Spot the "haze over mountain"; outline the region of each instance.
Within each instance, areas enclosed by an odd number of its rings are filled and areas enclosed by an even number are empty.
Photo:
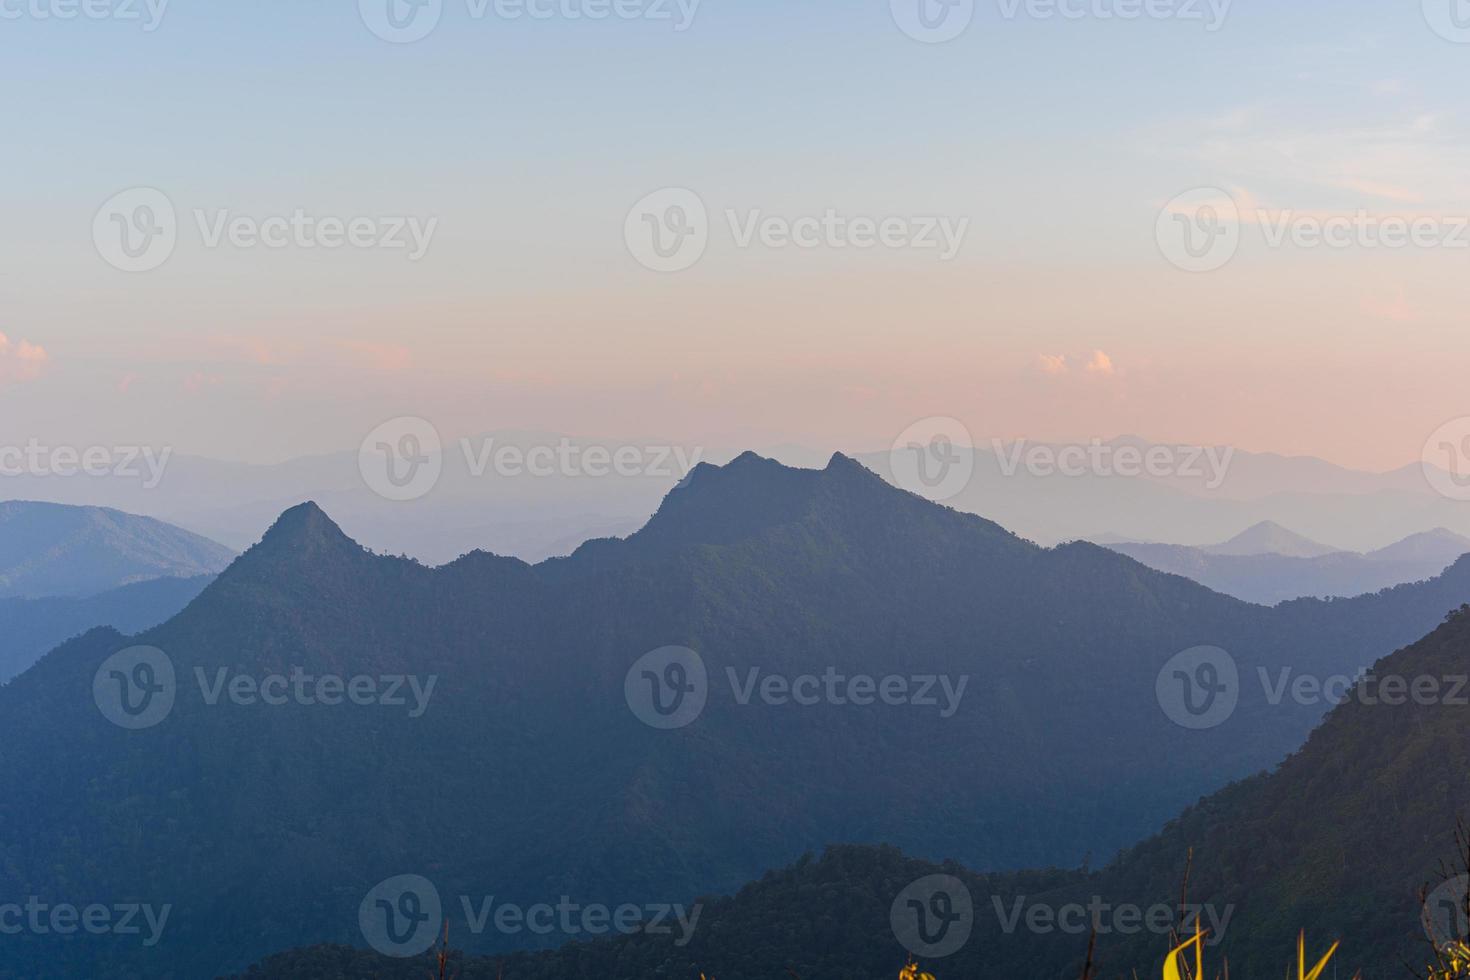
[[[1178,897],[1189,865],[1187,900],[1216,938],[1206,957],[1209,977],[1228,959],[1232,976],[1273,977],[1293,958],[1298,930],[1305,930],[1313,960],[1339,939],[1338,976],[1396,977],[1429,960],[1421,893],[1430,892],[1431,922],[1442,938],[1464,933],[1438,901],[1463,902],[1466,878],[1443,879],[1442,865],[1456,873],[1454,827],[1470,802],[1470,755],[1464,736],[1470,704],[1470,608],[1422,640],[1381,661],[1311,737],[1272,772],[1249,778],[1208,797],[1099,872],[1055,871],[981,875],[954,865],[916,861],[890,848],[838,847],[752,882],[732,898],[704,899],[700,926],[686,945],[658,935],[569,944],[561,951],[458,963],[463,980],[630,980],[635,977],[699,975],[751,980],[794,974],[815,979],[887,980],[907,953],[895,937],[890,913],[907,887],[928,875],[953,875],[971,902],[973,930],[962,948],[924,965],[942,977],[1048,977],[1080,974],[1091,922],[1099,922],[1097,959],[1102,977],[1156,976],[1170,944],[1164,930],[1149,927],[1147,916],[1162,906],[1165,927],[1176,923]],[[323,947],[291,951],[268,959],[246,977],[296,980],[339,975],[401,980],[424,975],[423,960],[393,960],[359,948]],[[1414,682],[1436,684],[1435,697],[1411,695]]]
[[[234,557],[233,552],[211,540],[151,518],[100,508],[14,500],[0,503],[0,598],[60,596],[83,597],[136,582],[163,577],[189,578],[217,573]]]
[[[1470,551],[1470,539],[1443,528],[1413,535],[1391,545],[1368,553],[1366,557],[1378,561],[1400,561],[1451,562]]]
[[[1166,544],[1115,542],[1105,546],[1161,571],[1182,575],[1231,596],[1268,605],[1300,597],[1355,596],[1433,577],[1470,550],[1470,540],[1443,529],[1416,535],[1368,554],[1332,550],[1275,524],[1256,525],[1226,543],[1198,548]]]
[[[686,444],[650,437],[582,438],[551,432],[514,430],[444,440],[441,452],[429,455],[442,463],[442,474],[425,497],[404,502],[382,499],[365,484],[357,450],[304,457],[265,466],[173,454],[156,485],[115,475],[84,479],[26,476],[6,478],[12,495],[65,503],[108,506],[169,521],[236,548],[248,547],[279,512],[304,499],[315,499],[349,534],[369,548],[442,565],[475,548],[534,561],[569,553],[584,540],[636,531],[698,460],[724,464],[740,453],[730,447]],[[981,438],[978,450],[956,449],[973,463],[973,476],[964,490],[944,503],[995,520],[1024,537],[1046,544],[1105,536],[1193,545],[1214,543],[1260,521],[1275,521],[1337,548],[1365,551],[1441,526],[1470,536],[1470,511],[1432,491],[1419,464],[1380,474],[1353,470],[1308,457],[1284,457],[1221,447],[1161,446],[1172,462],[1160,475],[1065,475],[1028,466],[1030,452],[1058,453],[1070,447],[1027,442],[994,444]],[[574,466],[534,476],[523,466],[499,466],[497,452],[557,452],[565,444],[574,448]],[[580,462],[591,447],[634,452],[634,474],[591,476]],[[794,444],[765,451],[788,465],[821,467],[829,454]],[[891,478],[888,446],[865,446],[852,454],[880,475]],[[1098,445],[1144,453],[1156,444],[1126,436]]]
[[[156,625],[171,617],[196,597],[211,580],[211,575],[191,578],[164,577],[136,583],[87,597],[0,598],[0,685],[28,668],[47,652],[69,638],[80,635],[97,626],[109,626],[123,633],[135,633]]]
[[[1226,446],[1184,446],[1125,437],[1096,443],[1107,450],[1100,470],[1087,465],[1075,475],[1058,471],[1056,459],[1064,450],[1091,452],[1093,444],[1070,446],[1032,442],[983,443],[972,452],[955,446],[961,460],[973,460],[974,475],[963,490],[944,502],[959,509],[983,514],[1024,536],[1045,544],[1107,536],[1134,541],[1152,541],[1200,546],[1222,541],[1257,523],[1275,522],[1331,548],[1360,551],[1376,549],[1407,536],[1441,527],[1470,536],[1470,514],[1458,502],[1434,492],[1420,463],[1377,474],[1353,470],[1312,458],[1253,453]],[[1156,477],[1141,467],[1138,476],[1117,475],[1116,453],[1127,447],[1144,459],[1150,447],[1164,451],[1167,463]],[[887,477],[891,476],[887,452],[861,455],[860,460]]]
[[[1273,521],[1263,521],[1249,528],[1227,541],[1201,548],[1207,554],[1223,556],[1243,556],[1269,554],[1299,558],[1312,558],[1332,554],[1338,550],[1295,533]]]
[[[276,464],[255,465],[173,454],[156,487],[139,480],[108,476],[85,480],[26,476],[8,479],[13,492],[73,504],[102,504],[151,515],[178,524],[239,549],[248,548],[284,509],[309,498],[325,508],[357,539],[372,550],[413,556],[431,564],[443,564],[477,548],[533,561],[568,554],[587,539],[636,531],[700,456],[697,447],[679,447],[678,454],[654,440],[632,441],[648,450],[639,457],[643,471],[629,476],[590,476],[585,473],[533,475],[523,460],[517,467],[497,466],[497,453],[559,447],[565,437],[550,432],[500,431],[449,443],[435,457],[442,461],[442,474],[426,497],[408,502],[383,499],[364,482],[358,450],[297,458]],[[579,453],[603,441],[576,440]]]
[[[503,901],[668,902],[730,888],[831,841],[891,842],[923,857],[954,856],[981,868],[1077,863],[1138,840],[1202,794],[1273,763],[1299,744],[1328,705],[1273,700],[1255,673],[1349,674],[1426,631],[1470,596],[1470,560],[1434,581],[1360,599],[1255,607],[1085,543],[1045,551],[991,523],[900,492],[842,455],[820,471],[793,470],[747,453],[723,468],[700,465],[639,533],[536,566],[478,553],[438,569],[363,551],[314,504],[293,508],[178,616],[132,640],[102,629],[65,644],[0,692],[0,825],[6,829],[0,891],[172,903],[170,925],[158,946],[52,942],[35,934],[6,941],[14,971],[47,967],[94,976],[194,977],[240,967],[271,951],[318,941],[357,941],[357,908],[375,882],[410,871],[433,877],[447,895],[495,894]],[[139,642],[165,651],[178,683],[170,712],[154,727],[127,732],[104,718],[92,687],[106,658]],[[641,656],[672,644],[696,649],[709,676],[705,709],[688,727],[666,732],[640,722],[624,684]],[[1215,729],[1185,733],[1161,708],[1160,670],[1200,643],[1227,649],[1242,678],[1235,708]],[[432,694],[419,705],[238,704],[226,690],[297,671],[316,676],[414,678]],[[832,675],[902,680],[913,698],[866,706],[827,696],[808,706],[768,696],[770,686]],[[541,936],[467,935],[478,952],[554,941]]]

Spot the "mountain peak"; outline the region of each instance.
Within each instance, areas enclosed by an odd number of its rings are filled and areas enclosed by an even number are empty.
[[[876,477],[874,473],[855,459],[840,452],[834,452],[823,472],[828,474],[853,476]]]
[[[283,512],[266,532],[260,543],[264,544],[288,537],[294,541],[304,537],[312,538],[335,537],[350,541],[336,523],[313,501],[306,501]]]
[[[1384,548],[1369,553],[1368,558],[1384,561],[1442,561],[1451,562],[1470,551],[1470,540],[1448,529],[1441,527],[1432,530],[1414,534]]]
[[[271,565],[305,566],[326,558],[369,554],[352,539],[313,501],[308,501],[285,510],[265,533],[259,543],[247,551],[237,564],[265,562]]]
[[[1289,557],[1319,557],[1333,553],[1338,550],[1305,537],[1269,519],[1256,524],[1225,542],[1202,549],[1210,554],[1234,556],[1273,554]]]
[[[849,456],[835,452],[824,469],[795,468],[747,450],[724,465],[702,463],[693,468],[683,482],[669,493],[648,523],[628,541],[641,548],[667,549],[696,544],[725,544],[752,536],[770,528],[803,520],[819,509],[834,508],[838,511],[891,494],[895,500],[906,496]]]

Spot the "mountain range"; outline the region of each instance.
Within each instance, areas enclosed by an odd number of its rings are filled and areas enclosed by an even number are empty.
[[[1425,465],[1417,464],[1378,474],[1354,470],[1313,458],[1248,452],[1227,446],[1182,446],[1124,437],[1098,444],[1113,453],[1126,449],[1145,459],[1150,449],[1162,450],[1170,464],[1162,476],[1125,476],[1105,469],[1069,474],[1025,463],[1032,452],[1052,460],[1069,450],[1093,448],[1025,442],[1006,442],[972,450],[954,447],[958,464],[974,469],[964,487],[944,500],[948,505],[994,519],[1017,533],[1044,544],[1110,535],[1116,539],[1158,541],[1196,546],[1222,540],[1251,525],[1269,521],[1295,529],[1338,550],[1371,551],[1402,538],[1439,527],[1470,536],[1470,512],[1431,488]],[[888,452],[860,455],[864,464],[893,480]]]
[[[1463,901],[1466,885],[1454,831],[1470,800],[1464,681],[1470,668],[1470,611],[1467,607],[1426,638],[1385,659],[1294,753],[1272,772],[1243,780],[1197,803],[1159,832],[1098,871],[1039,871],[987,875],[906,857],[895,848],[837,846],[752,882],[730,897],[687,900],[703,912],[690,942],[650,934],[571,944],[554,952],[455,961],[462,980],[629,980],[651,976],[708,976],[744,980],[794,975],[810,980],[888,980],[908,954],[894,928],[902,898],[915,882],[946,875],[949,895],[972,911],[955,926],[969,941],[924,966],[944,978],[1080,976],[1092,922],[1100,925],[1095,959],[1099,977],[1158,976],[1182,895],[1208,929],[1207,976],[1228,963],[1232,977],[1275,976],[1291,961],[1299,930],[1307,935],[1313,960],[1340,939],[1336,976],[1399,977],[1430,962],[1429,936],[1465,936],[1466,922],[1455,925],[1450,907]],[[369,976],[397,980],[424,976],[424,959],[394,959],[346,946],[320,946],[272,956],[243,975],[251,980],[304,980],[326,976]],[[1431,678],[1442,683],[1437,700],[1389,695],[1389,679]],[[1147,916],[1161,908],[1163,928],[1153,928]]]
[[[1201,547],[1137,542],[1110,541],[1104,545],[1158,570],[1187,577],[1213,589],[1252,602],[1271,604],[1306,596],[1354,596],[1433,577],[1470,551],[1470,539],[1444,529],[1420,533],[1370,553],[1343,552],[1313,541],[1276,524],[1266,521],[1221,544]]]
[[[0,503],[0,598],[85,597],[133,583],[163,577],[190,578],[218,573],[233,559],[234,552],[210,540],[158,520],[105,508],[13,500]]]
[[[312,503],[294,507],[174,618],[133,638],[102,628],[66,643],[0,691],[0,892],[60,900],[168,904],[172,915],[158,945],[12,936],[0,975],[213,976],[293,945],[360,941],[359,908],[376,883],[407,872],[433,879],[446,896],[489,896],[526,905],[563,896],[611,905],[667,903],[728,890],[833,841],[892,844],[921,859],[950,858],[999,873],[1029,866],[1076,866],[1138,842],[1200,796],[1274,764],[1300,744],[1330,706],[1328,697],[1279,696],[1279,680],[1346,678],[1431,629],[1470,597],[1470,558],[1431,581],[1348,600],[1249,605],[1086,542],[1042,549],[989,521],[903,493],[841,454],[820,470],[798,470],[746,453],[724,466],[698,465],[637,533],[537,564],[475,552],[440,568],[367,552]],[[337,678],[342,687],[399,694],[352,704],[253,697],[299,676]],[[167,709],[148,728],[123,729],[105,706],[131,683]],[[557,935],[470,933],[461,917],[451,927],[474,954],[558,944]],[[157,649],[148,671],[113,657],[139,644]],[[670,730],[687,693],[704,708]]]
[[[586,539],[630,533],[640,527],[688,472],[690,461],[730,462],[740,451],[722,446],[683,444],[660,438],[588,438],[517,429],[448,439],[431,455],[443,471],[426,495],[406,502],[382,499],[364,482],[360,452],[334,452],[262,465],[174,454],[154,481],[113,475],[82,480],[34,476],[7,478],[10,495],[71,504],[104,506],[158,517],[240,550],[250,545],[277,514],[300,500],[314,499],[367,548],[441,564],[477,549],[534,561],[568,554]],[[1230,446],[1180,446],[1127,436],[1097,443],[1109,453],[1161,451],[1170,464],[1156,475],[1121,476],[1109,471],[1067,475],[1026,464],[1030,453],[1058,454],[1077,448],[1036,442],[976,440],[977,448],[956,447],[959,462],[972,472],[964,487],[944,503],[988,518],[1027,538],[1047,545],[1111,534],[1119,539],[1198,545],[1222,539],[1254,523],[1273,520],[1343,550],[1370,551],[1407,536],[1440,527],[1470,536],[1470,511],[1433,490],[1420,463],[1377,474],[1316,459],[1250,452]],[[494,462],[497,453],[558,450],[565,444],[576,453],[632,451],[636,466],[627,475],[591,475],[579,465],[535,475],[503,473]],[[802,446],[782,445],[765,453],[792,466],[821,467],[827,456]],[[895,483],[888,446],[864,446],[850,451],[862,464]]]

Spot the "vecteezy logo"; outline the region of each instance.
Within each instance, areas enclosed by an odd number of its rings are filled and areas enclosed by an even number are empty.
[[[972,438],[967,428],[956,419],[945,417],[930,417],[910,425],[893,443],[890,453],[889,468],[895,485],[931,500],[942,501],[956,496],[969,485],[975,466]]]
[[[1470,875],[1462,874],[1445,880],[1425,897],[1422,913],[1423,926],[1428,937],[1437,949],[1443,949],[1451,943],[1470,941],[1470,910],[1466,907],[1470,899]]]
[[[946,957],[959,951],[969,940],[974,924],[973,900],[968,888],[958,879],[948,875],[931,875],[913,882],[895,898],[890,911],[890,921],[895,937],[910,952],[919,958],[936,959]]]
[[[1435,431],[1425,444],[1422,455],[1423,470],[1427,481],[1435,491],[1450,499],[1463,501],[1470,500],[1470,417],[1461,417],[1448,422]]]
[[[1458,43],[1470,43],[1470,0],[1423,0],[1423,10],[1426,21],[1435,32],[1446,39]]]
[[[150,728],[162,722],[172,710],[177,690],[175,670],[171,659],[159,648],[148,646],[134,646],[115,653],[106,659],[95,673],[92,686],[94,701],[104,717],[120,727],[131,730]]]
[[[1163,207],[1156,224],[1156,239],[1162,253],[1174,266],[1189,272],[1211,272],[1223,267],[1236,255],[1241,239],[1240,211],[1230,194],[1218,188],[1199,188],[1177,196]]]
[[[362,477],[369,488],[386,499],[400,502],[418,499],[431,491],[441,475],[443,463],[442,444],[438,432],[429,421],[416,417],[400,417],[388,421],[374,429],[362,442],[359,453],[359,467]]]
[[[972,22],[975,11],[975,0],[890,0],[892,16],[901,30],[910,37],[923,43],[941,43],[954,39],[964,32]]]
[[[387,956],[401,958],[417,956],[430,948],[439,936],[443,922],[441,897],[433,883],[420,875],[400,875],[384,880],[369,891],[359,907],[359,924],[363,936],[373,949]]]
[[[1228,651],[1212,646],[1197,646],[1178,653],[1165,664],[1156,678],[1156,694],[1158,702],[1171,721],[1187,729],[1200,730],[1217,727],[1230,718],[1238,703],[1240,691],[1238,668]]]
[[[699,653],[685,647],[669,646],[646,653],[635,662],[626,675],[624,693],[628,706],[639,720],[656,729],[669,730],[686,727],[700,716],[707,703],[709,686],[707,670]]]
[[[93,242],[100,256],[112,266],[124,272],[145,272],[158,268],[171,256],[177,243],[178,232],[176,212],[169,198],[157,189],[140,187],[119,192],[103,204],[94,217]]]
[[[359,12],[364,23],[373,34],[388,42],[406,44],[421,40],[427,36],[437,27],[443,13],[443,0],[359,0]]]
[[[707,248],[709,237],[708,212],[702,199],[692,191],[681,188],[667,188],[648,195],[632,207],[625,220],[624,237],[629,252],[643,266],[657,272],[677,272],[687,270],[698,262]]]

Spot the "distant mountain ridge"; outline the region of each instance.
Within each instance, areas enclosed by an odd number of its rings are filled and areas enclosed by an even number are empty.
[[[1189,446],[1122,436],[1098,442],[1112,452],[1127,448],[1142,455],[1151,449],[1162,449],[1170,463],[1163,475],[1123,476],[1113,472],[1058,473],[1024,466],[1025,453],[1044,449],[1053,455],[1079,448],[1090,452],[1092,444],[1063,445],[1021,440],[1019,461],[1016,442],[982,440],[976,449],[955,448],[961,460],[972,462],[974,474],[963,490],[943,502],[967,512],[981,513],[1028,538],[1045,544],[1115,535],[1122,540],[1182,542],[1193,545],[1234,535],[1240,528],[1266,521],[1279,523],[1335,548],[1369,551],[1387,542],[1439,526],[1470,536],[1470,511],[1433,490],[1423,464],[1411,464],[1383,473],[1356,470],[1318,459],[1247,451],[1227,446]],[[876,471],[890,477],[887,452],[862,454],[858,459]]]
[[[535,561],[569,553],[582,542],[600,535],[629,533],[645,523],[662,499],[686,474],[660,452],[644,448],[677,446],[690,458],[720,464],[736,458],[740,450],[657,438],[584,438],[546,431],[502,430],[443,441],[443,474],[427,497],[404,504],[381,499],[364,483],[358,450],[303,457],[265,466],[175,454],[161,483],[146,490],[139,481],[106,477],[82,481],[45,477],[6,478],[10,495],[70,504],[108,506],[186,526],[234,548],[246,548],[277,514],[300,500],[314,499],[364,546],[441,565],[475,548]],[[1128,436],[1103,442],[1112,450],[1163,448],[1186,471],[1136,477],[1035,475],[1009,464],[1015,442],[978,439],[980,449],[958,449],[973,464],[974,478],[946,504],[984,516],[1031,540],[1047,545],[1113,533],[1130,540],[1150,539],[1192,544],[1225,537],[1252,523],[1272,520],[1339,548],[1365,551],[1438,525],[1470,536],[1470,511],[1433,491],[1420,464],[1376,474],[1311,458],[1252,452],[1226,446],[1181,446]],[[488,446],[529,451],[562,443],[633,451],[645,462],[633,475],[603,478],[561,474],[515,478],[478,468]],[[790,465],[821,468],[830,453],[785,444],[766,453]],[[876,444],[851,452],[863,465],[889,478],[888,446]],[[1217,486],[1210,467],[1194,459],[1199,475],[1188,475],[1191,456],[1212,453],[1224,466]],[[1023,448],[1068,449],[1032,441]]]
[[[40,657],[66,640],[98,627],[110,627],[122,633],[135,633],[153,627],[178,613],[207,586],[213,576],[200,576],[192,578],[159,578],[131,584],[88,597],[0,598],[0,684],[4,684],[36,662]]]
[[[1232,716],[1210,731],[1186,732],[1169,719],[1157,689],[1162,669],[1182,651],[1207,643],[1230,651],[1243,679],[1284,667],[1314,677],[1355,671],[1427,631],[1470,596],[1470,559],[1432,581],[1354,600],[1251,606],[1088,543],[1043,550],[996,524],[901,492],[843,455],[810,472],[745,454],[723,467],[699,466],[630,539],[589,542],[569,557],[537,564],[475,552],[438,569],[366,551],[314,504],[295,506],[176,617],[134,638],[99,629],[59,647],[0,693],[0,826],[6,829],[0,893],[118,895],[175,906],[165,940],[151,948],[7,937],[7,960],[15,975],[202,977],[237,969],[272,951],[313,942],[360,942],[358,907],[373,884],[408,871],[432,877],[447,896],[486,894],[524,904],[564,895],[617,906],[727,890],[830,841],[891,842],[915,854],[995,868],[1077,863],[1138,841],[1196,798],[1273,763],[1302,742],[1327,705],[1273,701],[1253,684],[1242,685]],[[294,673],[437,678],[431,705],[417,717],[402,708],[211,703],[195,680]],[[771,703],[731,685],[752,675],[782,679],[821,675],[969,678],[965,695],[950,717],[921,704]],[[148,730],[122,731],[99,712],[92,681],[106,658],[135,643],[164,650],[180,682],[169,714]],[[630,672],[645,654],[674,644],[696,650],[708,674],[705,707],[691,725],[666,732],[644,723],[627,694]],[[550,937],[472,933],[458,920],[452,931],[477,953],[553,943]]]
[[[13,500],[0,503],[0,598],[82,597],[159,577],[190,578],[218,573],[230,562],[235,553],[213,541],[163,522],[110,509]]]
[[[1313,558],[1336,553],[1339,549],[1316,542],[1292,531],[1273,521],[1265,521],[1254,525],[1227,541],[1200,549],[1208,554],[1226,556],[1241,556],[1271,554],[1297,558]]]
[[[1300,597],[1355,596],[1434,577],[1470,550],[1470,540],[1443,529],[1414,535],[1387,547],[1365,554],[1334,550],[1272,523],[1256,525],[1223,544],[1203,547],[1116,541],[1104,545],[1158,570],[1184,576],[1228,595],[1268,605]]]
[[[1470,552],[1470,539],[1443,528],[1412,535],[1391,545],[1367,553],[1366,557],[1376,561],[1401,561],[1452,562],[1460,556]]]

